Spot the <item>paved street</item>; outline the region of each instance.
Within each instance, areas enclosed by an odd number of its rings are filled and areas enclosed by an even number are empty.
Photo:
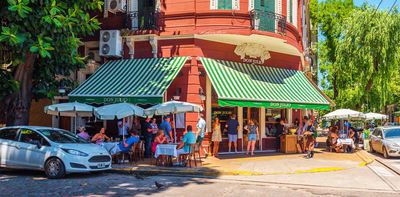
[[[122,196],[242,196],[247,193],[253,196],[370,196],[399,196],[400,186],[400,176],[394,173],[378,162],[374,162],[367,166],[361,166],[338,171],[311,173],[280,174],[272,175],[240,176],[222,175],[218,177],[210,178],[183,176],[185,177],[169,176],[159,176],[139,177],[132,174],[99,173],[93,174],[75,174],[67,176],[65,179],[55,180],[49,180],[40,172],[9,170],[0,170],[0,192],[1,196]],[[155,181],[164,185],[161,189],[157,189]]]

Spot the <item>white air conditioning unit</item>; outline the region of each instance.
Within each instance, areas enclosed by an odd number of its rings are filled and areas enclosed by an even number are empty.
[[[99,50],[97,49],[87,49],[85,55],[86,56],[88,60],[97,61],[95,62],[100,62],[101,60],[101,58],[99,54]]]
[[[126,10],[126,0],[108,0],[108,11],[113,13],[115,14],[117,12],[125,12]]]
[[[119,30],[101,30],[100,33],[100,47],[99,45],[100,56],[107,56],[122,57],[122,53],[123,47],[122,42],[122,38]]]

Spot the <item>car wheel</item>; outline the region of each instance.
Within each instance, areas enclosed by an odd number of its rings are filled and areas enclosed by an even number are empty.
[[[45,172],[48,178],[53,179],[61,178],[65,176],[65,169],[64,165],[60,159],[56,158],[52,158],[48,160],[45,165]]]
[[[383,155],[383,157],[387,159],[388,158],[390,157],[388,153],[387,152],[386,148],[384,146],[382,149]]]
[[[375,150],[374,150],[371,142],[369,142],[369,148],[371,153],[375,153]]]

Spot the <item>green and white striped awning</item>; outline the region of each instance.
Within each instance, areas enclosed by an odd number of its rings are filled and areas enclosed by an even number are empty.
[[[154,104],[161,103],[163,98],[163,94],[170,85],[181,69],[188,58],[189,57],[173,57],[169,58],[130,59],[116,60],[109,61],[103,65],[88,79],[74,90],[68,95],[70,101],[76,101],[84,103],[113,103],[124,102],[144,104]]]
[[[218,96],[218,102],[220,106],[262,107],[269,108],[283,108],[306,109],[330,109],[330,103],[327,99],[306,77],[301,71],[268,67],[263,66],[218,60],[206,58],[201,58],[202,63]]]

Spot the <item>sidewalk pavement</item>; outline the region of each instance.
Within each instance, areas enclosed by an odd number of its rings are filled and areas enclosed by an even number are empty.
[[[111,172],[118,173],[122,173],[146,175],[177,175],[206,176],[237,175],[251,176],[256,175],[298,174],[307,173],[329,172],[345,170],[353,168],[359,168],[369,164],[375,159],[364,151],[360,150],[355,153],[332,153],[321,150],[317,150],[313,159],[305,159],[303,154],[264,153],[259,153],[253,157],[247,157],[242,154],[236,154],[222,155],[217,158],[211,157],[204,159],[202,165],[197,167],[161,167],[153,165],[155,164],[154,158],[151,165],[149,159],[134,165],[125,164],[113,165]]]

